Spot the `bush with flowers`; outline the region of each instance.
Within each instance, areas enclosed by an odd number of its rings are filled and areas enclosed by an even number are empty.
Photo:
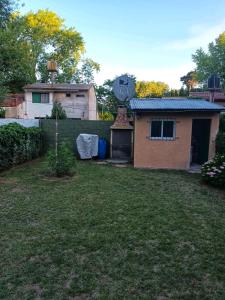
[[[203,165],[201,170],[201,174],[204,181],[212,185],[225,188],[225,154],[218,154],[213,158],[215,159],[210,160],[204,164]]]

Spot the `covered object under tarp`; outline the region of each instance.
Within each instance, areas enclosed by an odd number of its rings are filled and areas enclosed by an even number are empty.
[[[90,159],[98,155],[98,135],[88,134],[81,134],[76,138],[77,149],[81,159]]]

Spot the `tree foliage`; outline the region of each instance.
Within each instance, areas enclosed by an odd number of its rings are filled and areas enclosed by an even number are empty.
[[[65,21],[54,12],[47,10],[39,10],[36,12],[30,12],[24,15],[17,13],[12,13],[12,1],[8,1],[9,4],[6,25],[0,29],[0,93],[2,97],[8,91],[13,92],[20,91],[26,83],[31,83],[36,81],[47,82],[50,80],[46,65],[48,60],[52,59],[57,61],[58,69],[58,74],[56,78],[56,82],[75,82],[73,81],[88,83],[94,81],[94,71],[99,71],[99,65],[90,59],[82,58],[85,50],[83,38],[79,32],[74,28],[69,28],[65,26]],[[78,67],[81,60],[81,68]]]
[[[75,28],[67,28],[63,19],[59,17],[56,13],[48,10],[39,10],[35,13],[31,12],[24,16],[25,27],[23,32],[24,36],[31,46],[36,70],[42,82],[47,82],[49,78],[46,68],[47,60],[53,59],[57,61],[59,70],[59,74],[57,77],[57,81],[64,82],[72,80],[72,78],[75,72],[80,58],[85,49],[83,39],[79,32],[76,31]]]
[[[107,112],[100,112],[99,115],[99,119],[101,120],[110,121],[114,120],[114,117],[112,113],[105,111]]]
[[[12,12],[18,5],[18,1],[14,0],[1,0],[0,3],[0,28],[4,28],[6,26],[7,22],[9,19]]]
[[[197,77],[200,82],[203,82],[207,80],[210,75],[215,73],[221,77],[223,88],[225,87],[225,32],[223,32],[215,41],[210,43],[208,46],[208,51],[205,51],[201,48],[198,49],[193,56],[193,60],[196,64],[196,69]]]
[[[156,97],[162,97],[165,93],[169,91],[169,87],[166,83],[162,82],[150,81],[138,81],[136,84],[136,89],[137,97],[141,98]]]
[[[23,86],[27,83],[35,81],[35,74],[32,63],[33,57],[30,45],[21,37],[19,35],[23,27],[23,23],[20,18],[15,17],[11,22],[9,22],[7,27],[3,29],[0,29],[0,41],[1,39],[0,48],[0,84],[2,88],[2,95],[8,91],[12,92],[21,91]]]
[[[51,119],[66,119],[67,117],[66,113],[64,109],[61,104],[62,103],[54,102],[51,115]]]
[[[191,71],[189,72],[185,75],[180,78],[180,81],[184,84],[182,85],[186,86],[188,92],[189,92],[198,84],[197,73],[195,71]]]
[[[81,65],[77,70],[73,76],[73,81],[77,83],[87,84],[94,83],[94,73],[100,71],[100,65],[91,59],[90,58],[86,58],[81,60]]]

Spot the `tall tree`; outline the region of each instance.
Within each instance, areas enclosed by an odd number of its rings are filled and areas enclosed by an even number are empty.
[[[223,88],[225,88],[225,32],[224,32],[219,35],[219,36],[215,41],[210,43],[208,46],[208,51],[205,51],[201,48],[197,50],[193,56],[193,60],[196,64],[196,70],[197,76],[200,82],[202,82],[206,81],[209,76],[214,73],[218,74],[222,80]]]
[[[5,27],[8,20],[13,10],[15,9],[16,5],[18,5],[18,1],[10,0],[1,0],[0,3],[0,28],[4,28]]]
[[[138,81],[136,84],[136,89],[137,95],[139,98],[154,97],[162,97],[165,93],[169,91],[169,87],[166,83],[162,82],[150,81]]]
[[[11,20],[7,22],[7,26],[3,28],[0,28],[0,88],[0,98],[2,99],[7,92],[14,92],[22,90],[22,88],[26,83],[31,82],[35,80],[35,73],[32,67],[32,63],[33,59],[31,48],[29,44],[22,38],[21,33],[23,29],[23,23],[20,18],[15,16]]]
[[[180,78],[180,80],[186,87],[188,91],[188,94],[198,83],[197,75],[195,71],[191,71],[189,72],[185,75]]]
[[[31,12],[23,16],[18,14],[11,14],[6,21],[6,26],[0,28],[0,92],[2,95],[7,91],[13,92],[22,90],[22,87],[27,83],[31,83],[36,81],[49,82],[49,75],[46,66],[48,60],[53,59],[57,61],[59,71],[56,80],[59,82],[74,82],[78,77],[80,82],[89,82],[93,81],[94,71],[99,71],[99,65],[90,59],[83,59],[80,71],[78,71],[78,65],[85,50],[83,38],[74,28],[67,28],[63,19],[53,12],[48,10],[39,10],[37,13]],[[10,8],[8,11],[11,12]]]
[[[94,83],[94,73],[100,71],[100,65],[91,59],[90,58],[86,58],[81,60],[81,67],[80,65],[73,76],[73,81],[77,83],[81,83],[86,84]]]
[[[24,16],[25,28],[23,33],[24,37],[29,43],[31,45],[36,71],[41,81],[46,82],[49,80],[46,68],[46,64],[48,60],[53,59],[57,61],[59,70],[59,74],[57,77],[57,81],[62,82],[67,82],[72,80],[73,76],[76,71],[78,63],[82,54],[85,50],[83,38],[74,28],[67,28],[63,19],[59,17],[56,13],[48,10],[39,10],[35,13],[31,12]]]

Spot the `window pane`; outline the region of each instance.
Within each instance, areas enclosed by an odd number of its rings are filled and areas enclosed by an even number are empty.
[[[173,138],[174,136],[174,121],[164,121],[163,124],[163,137],[166,138]]]
[[[151,124],[151,137],[154,138],[154,137],[156,138],[160,138],[161,136],[161,131],[162,121],[152,121]]]
[[[40,103],[41,101],[41,94],[39,93],[32,93],[32,103]]]
[[[49,94],[47,93],[42,93],[41,96],[41,103],[49,103]]]

